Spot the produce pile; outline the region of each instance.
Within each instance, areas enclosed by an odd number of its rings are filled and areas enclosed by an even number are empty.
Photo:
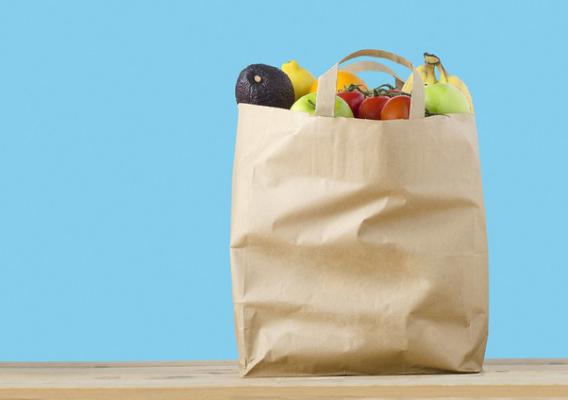
[[[235,91],[237,103],[243,103],[282,108],[303,112],[313,115],[315,112],[318,81],[309,71],[302,67],[293,59],[279,68],[263,64],[252,64],[242,70],[237,80]],[[346,70],[339,70],[337,78],[337,92],[335,104],[335,117],[341,117],[380,120],[409,119],[410,100],[413,83],[412,73],[400,90],[389,84],[383,84],[371,90],[358,75]],[[465,83],[457,76],[448,74],[437,56],[424,52],[424,64],[416,68],[420,74],[425,85],[425,104],[427,116],[454,113],[470,113],[474,111],[471,96]]]

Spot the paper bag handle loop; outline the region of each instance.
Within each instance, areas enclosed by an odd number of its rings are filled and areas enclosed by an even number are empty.
[[[383,72],[388,74],[395,79],[395,85],[397,89],[401,89],[405,82],[391,68],[383,64],[373,61],[369,61],[365,60],[349,64],[342,67],[342,69],[356,74],[360,72],[371,71]]]
[[[334,117],[337,74],[340,64],[357,57],[367,56],[386,59],[404,66],[413,71],[414,83],[412,92],[409,119],[417,119],[424,118],[425,112],[424,85],[420,74],[409,61],[402,57],[390,52],[379,50],[366,49],[354,52],[345,57],[318,78],[318,90],[316,96],[316,109],[315,114],[319,116]],[[378,70],[368,64],[362,64],[373,70]],[[378,63],[372,63],[374,66]],[[361,69],[360,72],[367,69]],[[386,72],[383,68],[381,71]]]

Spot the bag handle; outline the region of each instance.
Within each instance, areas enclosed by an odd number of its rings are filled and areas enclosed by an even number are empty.
[[[393,53],[381,50],[374,50],[368,49],[364,50],[360,50],[350,54],[342,59],[318,78],[318,90],[316,96],[316,108],[315,115],[330,117],[334,117],[337,74],[339,68],[339,64],[357,57],[367,56],[386,59],[407,67],[413,72],[414,82],[411,99],[410,112],[409,119],[417,119],[424,118],[425,114],[425,109],[424,88],[423,81],[419,73],[408,60]],[[373,70],[376,70],[368,64],[362,64]],[[381,71],[385,72],[383,68]]]
[[[397,89],[401,89],[405,82],[392,69],[385,65],[377,62],[365,60],[349,64],[342,67],[342,69],[356,74],[357,73],[367,71],[374,71],[387,73],[395,79],[395,85]]]

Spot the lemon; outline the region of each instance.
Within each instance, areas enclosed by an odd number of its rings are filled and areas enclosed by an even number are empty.
[[[292,60],[287,63],[284,63],[281,67],[282,71],[283,71],[287,74],[291,81],[293,86],[296,100],[310,92],[310,88],[315,80],[314,76],[307,70],[303,68],[298,64],[296,60]]]

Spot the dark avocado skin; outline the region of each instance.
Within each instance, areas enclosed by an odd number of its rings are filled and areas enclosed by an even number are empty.
[[[236,99],[237,103],[245,103],[273,107],[289,109],[293,104],[295,99],[293,86],[288,76],[281,70],[272,66],[261,64],[252,64],[242,70],[237,80],[235,91]],[[260,77],[260,82],[255,82],[255,76]]]

